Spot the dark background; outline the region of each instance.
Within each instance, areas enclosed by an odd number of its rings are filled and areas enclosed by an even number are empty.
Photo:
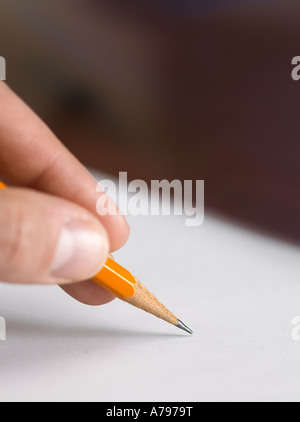
[[[115,175],[126,170],[130,179],[204,179],[206,184],[206,208],[282,238],[300,243],[300,203],[299,134],[300,84],[291,79],[292,58],[300,54],[300,5],[298,1],[222,1],[112,0],[108,1],[32,0],[26,2],[2,0],[0,7],[0,54],[6,58],[8,82],[33,108],[84,164]]]

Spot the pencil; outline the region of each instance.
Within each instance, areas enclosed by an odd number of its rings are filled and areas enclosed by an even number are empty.
[[[105,289],[121,300],[161,319],[191,334],[194,332],[188,327],[162,304],[154,295],[127,270],[112,259],[108,258],[104,266],[100,272],[92,278],[92,281]],[[0,181],[0,189],[6,188],[6,185]]]
[[[120,299],[159,318],[191,334],[194,332],[189,328],[171,312],[141,283],[126,269],[110,258],[109,257],[103,268],[93,279],[96,284],[100,285]]]

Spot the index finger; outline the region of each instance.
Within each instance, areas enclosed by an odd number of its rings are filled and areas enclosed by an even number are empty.
[[[96,215],[96,204],[100,194],[96,192],[97,183],[82,164],[76,159],[32,110],[15,94],[9,88],[5,82],[0,81],[0,100],[2,109],[0,115],[0,172],[8,182],[21,186],[28,187],[66,199],[84,207]],[[118,249],[126,242],[129,232],[128,224],[115,205],[116,209],[114,215],[97,216],[107,231],[110,241],[111,252]],[[101,163],[101,156],[98,161]]]

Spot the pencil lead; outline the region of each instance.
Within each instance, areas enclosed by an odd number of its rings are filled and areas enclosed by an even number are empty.
[[[193,334],[193,331],[188,327],[180,320],[178,320],[178,322],[177,327],[189,333],[189,334]]]

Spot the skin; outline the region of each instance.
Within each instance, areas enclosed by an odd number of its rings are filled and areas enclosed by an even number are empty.
[[[96,202],[100,195],[96,191],[97,183],[83,166],[63,145],[43,122],[39,118],[4,82],[0,81],[0,178],[10,186],[19,186],[1,191],[0,210],[0,279],[13,283],[58,284],[70,295],[79,301],[89,305],[100,305],[110,301],[115,297],[89,280],[65,280],[52,277],[50,273],[51,261],[54,255],[62,219],[66,217],[73,217],[88,224],[100,233],[107,242],[109,251],[112,252],[122,247],[128,238],[129,228],[125,219],[119,212],[114,215],[98,216],[96,212]],[[102,261],[99,266],[103,265],[106,257],[102,257]]]

